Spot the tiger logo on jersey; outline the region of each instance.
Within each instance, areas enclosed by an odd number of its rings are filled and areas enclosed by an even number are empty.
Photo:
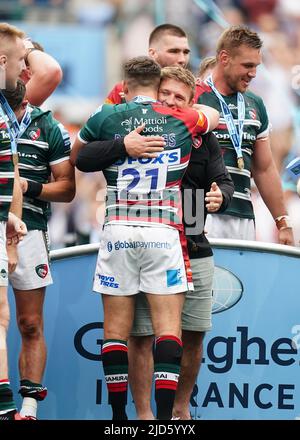
[[[30,138],[34,141],[38,139],[40,137],[41,131],[40,129],[36,129],[38,130],[33,130],[29,132],[29,134]]]

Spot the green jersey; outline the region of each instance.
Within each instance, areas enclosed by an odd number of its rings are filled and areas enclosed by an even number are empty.
[[[70,141],[69,134],[61,123],[54,119],[50,111],[42,111],[40,108],[28,106],[31,117],[31,123],[18,141],[19,168],[20,176],[28,180],[35,181],[41,183],[49,183],[51,175],[51,166],[69,159],[70,149]],[[26,223],[28,230],[47,230],[47,221],[50,215],[50,203],[34,198],[24,196],[23,201],[23,215],[22,219]]]
[[[218,127],[213,132],[217,138],[223,153],[224,161],[234,183],[235,189],[232,200],[228,208],[222,214],[230,215],[245,218],[255,219],[251,199],[251,160],[255,145],[256,140],[267,137],[269,132],[269,123],[267,113],[262,99],[250,91],[244,92],[245,110],[245,117],[243,129],[242,150],[244,162],[244,169],[240,170],[237,164],[237,155],[230,138],[225,119],[222,113],[221,106],[218,98],[209,86],[204,83],[197,84],[196,97],[196,102],[210,106],[216,109],[220,112],[220,119]],[[231,112],[236,126],[238,125],[237,93],[232,95],[223,97]]]
[[[182,229],[182,215],[180,191],[181,180],[188,164],[193,138],[197,134],[206,132],[208,125],[206,117],[191,109],[182,110],[178,109],[171,109],[144,97],[138,97],[133,102],[117,105],[105,105],[93,115],[79,133],[79,139],[84,143],[96,140],[109,140],[124,136],[137,127],[144,123],[147,127],[142,131],[144,135],[159,135],[165,138],[166,145],[164,151],[155,158],[139,158],[127,157],[117,162],[103,171],[107,181],[108,195],[106,207],[106,223],[112,223],[148,226],[166,226]]]
[[[9,134],[7,127],[7,120],[4,116],[3,111],[0,114],[0,221],[7,221],[13,192],[14,172],[14,166],[12,160],[12,156],[10,139]]]

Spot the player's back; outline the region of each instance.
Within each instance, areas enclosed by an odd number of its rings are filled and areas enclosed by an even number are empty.
[[[143,135],[158,135],[163,137],[166,143],[165,150],[155,158],[137,158],[127,157],[117,162],[103,171],[107,181],[109,199],[107,204],[108,222],[117,222],[124,221],[126,224],[136,222],[140,224],[149,223],[174,225],[181,224],[180,184],[189,160],[193,137],[199,131],[205,131],[207,127],[207,122],[205,118],[201,118],[196,111],[190,109],[182,110],[165,107],[156,102],[150,102],[138,97],[133,102],[117,105],[105,105],[101,107],[100,111],[92,116],[80,133],[82,140],[89,142],[96,139],[107,140],[125,136],[138,126],[145,124]],[[133,205],[138,208],[139,212],[134,212]],[[113,212],[118,205],[118,213]],[[128,207],[130,207],[130,214],[128,219]]]

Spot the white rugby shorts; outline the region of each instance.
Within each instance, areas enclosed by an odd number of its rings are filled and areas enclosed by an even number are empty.
[[[0,223],[0,286],[7,286],[8,284],[8,261],[6,249],[6,222],[2,221]]]
[[[49,265],[49,256],[47,235],[45,231],[37,230],[31,230],[18,245],[18,263],[15,271],[11,274],[9,274],[9,280],[13,288],[20,290],[32,290],[47,286],[53,283]]]
[[[255,240],[255,225],[253,219],[243,218],[238,217],[224,214],[208,214],[207,217],[204,229],[207,233],[207,238],[227,238],[245,240]]]
[[[162,227],[149,227],[118,225],[105,225],[100,245],[94,279],[93,290],[100,293],[121,296],[136,295],[139,291],[152,294],[175,294],[187,291],[187,284],[184,261],[178,231],[172,228]]]

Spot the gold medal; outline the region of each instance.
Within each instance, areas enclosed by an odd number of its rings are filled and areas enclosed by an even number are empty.
[[[13,153],[12,157],[13,155],[13,162],[14,166],[17,166],[18,164],[18,160],[19,162],[18,157],[18,153]]]
[[[238,168],[241,170],[245,169],[244,168],[244,161],[242,157],[239,157],[237,160]]]

